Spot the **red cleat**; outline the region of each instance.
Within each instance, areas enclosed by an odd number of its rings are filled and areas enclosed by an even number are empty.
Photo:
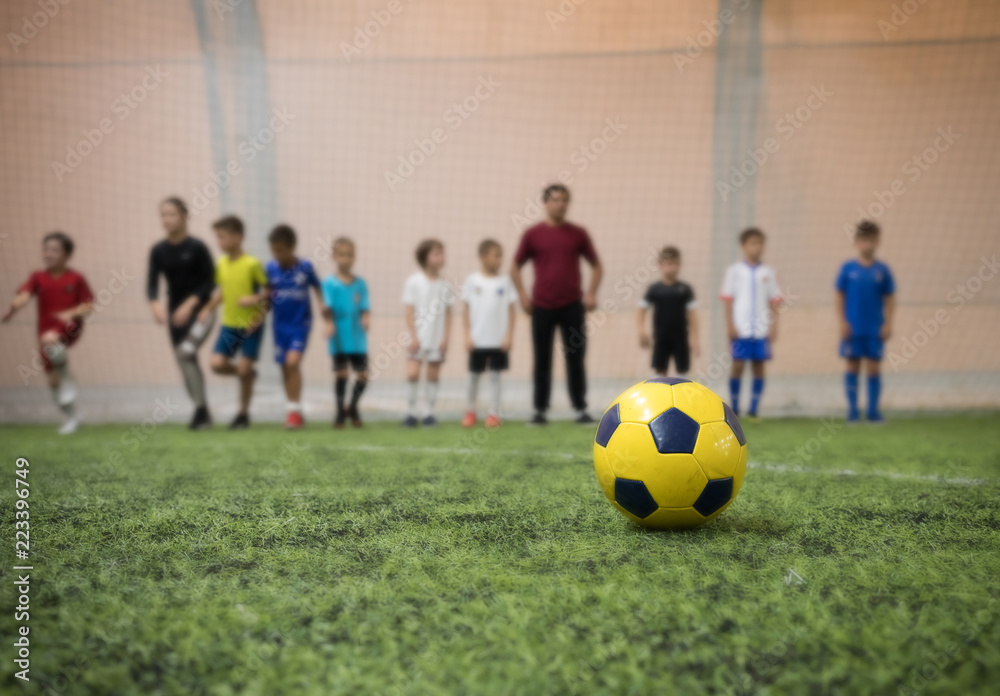
[[[461,423],[462,427],[469,428],[473,427],[476,423],[476,416],[475,412],[471,411],[467,411]]]
[[[486,429],[490,430],[495,429],[500,427],[502,423],[501,419],[496,415],[490,414],[486,419],[484,425]]]
[[[304,419],[300,412],[289,412],[286,419],[285,428],[288,430],[294,430],[301,429],[304,425]]]

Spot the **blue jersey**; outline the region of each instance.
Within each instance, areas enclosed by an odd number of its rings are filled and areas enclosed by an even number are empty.
[[[845,317],[855,337],[878,337],[884,321],[883,305],[885,296],[893,294],[895,290],[894,279],[887,265],[877,260],[868,267],[855,260],[850,260],[843,265],[836,281],[836,289],[844,295]]]
[[[361,315],[370,310],[369,296],[365,280],[355,277],[349,285],[344,283],[333,274],[323,279],[322,288],[324,303],[331,311],[335,326],[335,333],[329,343],[329,350],[332,355],[345,354],[363,354],[367,352],[366,336],[361,323]]]
[[[285,327],[308,326],[311,322],[311,311],[309,293],[310,287],[320,288],[320,282],[310,261],[299,259],[291,268],[283,268],[273,259],[266,266],[266,275],[271,294],[274,327]]]

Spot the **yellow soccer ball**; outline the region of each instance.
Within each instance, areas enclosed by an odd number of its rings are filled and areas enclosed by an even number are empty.
[[[603,415],[595,438],[594,459],[597,478],[607,498],[627,518],[643,526],[660,529],[694,527],[716,517],[731,503],[741,488],[747,464],[747,448],[745,434],[734,412],[720,397],[703,385],[681,378],[658,377],[638,383],[618,396]]]

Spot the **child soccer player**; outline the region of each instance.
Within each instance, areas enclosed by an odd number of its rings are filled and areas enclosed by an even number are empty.
[[[269,235],[269,242],[274,259],[268,262],[265,270],[273,315],[272,323],[275,345],[275,360],[281,367],[287,399],[286,429],[298,429],[304,426],[301,404],[302,376],[300,364],[307,342],[312,322],[309,288],[313,288],[318,300],[322,304],[319,280],[310,261],[298,258],[295,253],[297,239],[294,231],[290,226],[282,224],[275,227]]]
[[[421,241],[416,250],[415,255],[421,270],[410,276],[405,284],[402,296],[410,339],[407,368],[408,390],[408,414],[402,424],[406,427],[416,427],[418,423],[416,415],[418,385],[422,366],[426,361],[426,410],[422,425],[433,426],[437,423],[434,414],[440,367],[445,358],[451,326],[451,309],[456,299],[455,295],[440,275],[445,263],[444,245],[435,238]]]
[[[737,415],[742,374],[746,362],[751,361],[753,380],[749,417],[756,417],[764,386],[765,362],[771,358],[770,345],[777,339],[777,309],[783,300],[774,270],[761,262],[765,241],[764,233],[756,228],[748,228],[742,232],[739,238],[744,259],[727,268],[721,291],[733,359],[730,382],[731,406]]]
[[[476,422],[476,402],[479,378],[488,366],[491,391],[490,407],[484,424],[488,429],[500,426],[501,371],[508,369],[508,356],[511,346],[518,296],[509,275],[499,275],[503,257],[502,246],[494,240],[486,239],[480,245],[478,250],[482,271],[471,274],[466,280],[462,290],[462,298],[465,304],[463,315],[466,346],[469,354],[468,408],[461,425],[471,428]]]
[[[662,249],[659,256],[659,268],[662,274],[662,280],[649,286],[639,305],[638,324],[641,348],[650,348],[650,336],[646,329],[646,315],[649,308],[653,308],[652,368],[658,375],[666,375],[670,358],[673,358],[676,371],[683,376],[690,369],[690,357],[700,355],[696,303],[693,289],[687,284],[678,280],[681,259],[679,249],[670,245]]]
[[[867,376],[868,404],[867,417],[870,422],[882,422],[883,418],[878,408],[881,387],[880,362],[882,358],[884,341],[890,336],[895,304],[895,282],[888,266],[874,257],[880,240],[880,229],[876,223],[865,220],[857,225],[854,242],[859,257],[844,263],[836,281],[838,316],[841,328],[840,355],[846,359],[845,388],[848,404],[848,422],[858,422],[860,417],[858,406],[858,386],[861,363],[864,359]]]
[[[358,404],[367,384],[367,346],[366,335],[369,329],[370,315],[370,304],[367,286],[363,279],[354,275],[352,270],[355,259],[355,246],[353,241],[345,237],[339,237],[333,243],[333,256],[337,271],[325,278],[322,285],[323,300],[326,307],[326,330],[335,378],[336,415],[333,426],[341,430],[349,416],[354,427],[362,427]],[[345,407],[349,369],[354,369],[355,379],[349,406]]]
[[[222,303],[222,324],[210,364],[214,372],[221,375],[236,375],[240,382],[240,410],[229,427],[233,430],[248,428],[250,423],[248,414],[256,374],[254,364],[258,358],[263,334],[268,292],[266,275],[260,261],[243,252],[244,224],[238,217],[230,215],[217,220],[213,225],[220,248],[224,253],[216,262],[216,287],[211,298],[199,315],[199,321],[207,321],[216,307]],[[231,362],[237,353],[242,353],[238,363]]]
[[[198,363],[197,351],[210,333],[214,319],[214,312],[205,324],[198,321],[199,312],[209,300],[215,285],[214,263],[207,247],[203,242],[189,235],[187,227],[188,208],[180,198],[170,197],[160,203],[160,215],[166,238],[154,245],[150,252],[147,285],[147,296],[154,319],[159,325],[168,324],[170,340],[188,392],[196,407],[189,428],[195,431],[211,426],[211,419],[207,405],[203,373]],[[161,275],[165,278],[168,297],[166,311],[159,298],[159,279]]]
[[[66,266],[74,250],[74,241],[63,232],[51,232],[43,238],[42,253],[45,269],[33,272],[22,286],[2,318],[5,323],[29,301],[32,295],[36,296],[38,309],[37,330],[43,363],[54,400],[67,418],[58,433],[65,435],[72,434],[77,429],[79,422],[75,407],[77,389],[68,371],[67,349],[79,339],[83,329],[83,321],[91,312],[93,305],[93,295],[84,277]]]

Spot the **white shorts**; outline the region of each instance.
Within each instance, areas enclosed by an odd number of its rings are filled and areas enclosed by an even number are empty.
[[[443,361],[443,357],[440,351],[437,347],[433,348],[428,348],[421,346],[420,349],[415,352],[410,351],[408,358],[411,360],[415,360],[423,362],[435,363],[439,363]]]

